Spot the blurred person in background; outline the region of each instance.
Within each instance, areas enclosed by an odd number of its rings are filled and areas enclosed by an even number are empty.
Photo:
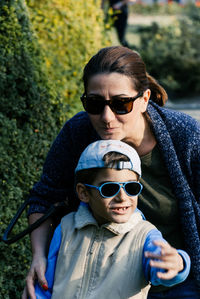
[[[116,30],[118,39],[121,44],[122,45],[126,47],[130,47],[129,44],[126,39],[126,33],[128,22],[128,3],[130,2],[134,2],[131,0],[121,0],[123,1],[115,0],[108,0],[109,3],[109,7],[112,8],[113,12],[112,18],[113,20],[113,24]],[[104,8],[104,3],[105,5],[106,0],[102,0],[102,8]]]

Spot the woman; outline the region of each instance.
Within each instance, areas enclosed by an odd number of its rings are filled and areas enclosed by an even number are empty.
[[[79,203],[73,191],[74,181],[73,175],[75,166],[83,149],[93,141],[101,139],[114,139],[121,140],[133,146],[138,152],[142,160],[143,183],[144,189],[139,201],[139,208],[144,212],[146,219],[156,225],[173,247],[185,249],[191,257],[192,269],[190,277],[180,285],[169,289],[157,287],[151,289],[148,298],[152,299],[157,298],[199,298],[200,278],[200,184],[199,180],[200,168],[200,128],[198,122],[185,114],[162,108],[168,98],[165,91],[146,71],[144,63],[138,53],[124,47],[118,46],[102,49],[89,61],[84,70],[83,78],[85,91],[81,99],[86,112],[80,112],[66,123],[50,149],[44,167],[41,179],[33,188],[30,200],[29,222],[32,223],[42,215],[51,204],[64,201],[68,211],[76,209]],[[31,267],[27,277],[27,286],[22,296],[23,299],[27,298],[27,288],[31,299],[35,298],[33,281],[37,277],[44,289],[48,287],[44,276],[46,265],[46,253],[53,226],[53,219],[50,219],[33,232],[31,236],[33,259]]]

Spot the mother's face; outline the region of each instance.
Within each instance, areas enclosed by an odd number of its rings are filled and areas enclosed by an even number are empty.
[[[93,126],[99,135],[103,139],[113,139],[127,141],[133,141],[137,139],[138,135],[142,135],[144,130],[145,122],[143,113],[146,111],[147,106],[150,95],[150,90],[146,90],[143,95],[134,101],[132,111],[126,114],[121,115],[113,112],[109,106],[105,104],[104,110],[99,114],[92,114],[88,113],[90,119]],[[127,97],[134,97],[139,93],[133,88],[133,84],[130,79],[130,78],[122,74],[116,73],[112,73],[108,74],[98,74],[94,76],[89,80],[88,85],[87,92],[87,96],[93,96],[102,98],[106,100],[109,100],[115,97],[120,100],[120,97],[126,98]]]

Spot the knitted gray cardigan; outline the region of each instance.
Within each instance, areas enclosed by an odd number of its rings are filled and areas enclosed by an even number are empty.
[[[179,112],[175,112],[170,110],[161,108],[152,103],[147,109],[153,124],[153,130],[156,138],[159,145],[170,176],[174,193],[179,202],[180,215],[182,228],[186,249],[190,256],[192,261],[192,271],[197,282],[200,288],[200,124],[189,116]]]
[[[174,111],[161,107],[150,101],[147,110],[152,122],[152,128],[159,146],[168,170],[174,193],[179,203],[180,215],[186,250],[191,258],[193,275],[200,288],[200,124],[195,120],[189,116],[180,112]],[[78,201],[75,195],[74,188],[74,178],[73,173],[81,153],[88,144],[96,140],[100,139],[94,130],[85,112],[80,112],[66,123],[54,142],[48,154],[44,167],[41,179],[33,188],[31,192],[29,214],[36,212],[45,212],[48,207],[53,203],[66,200],[69,210],[77,209]]]

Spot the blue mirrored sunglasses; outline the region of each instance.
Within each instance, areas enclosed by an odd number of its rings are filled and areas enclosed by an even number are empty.
[[[102,197],[107,198],[113,197],[117,195],[119,192],[121,188],[123,188],[127,195],[130,196],[138,196],[141,192],[143,187],[142,184],[136,181],[131,181],[127,182],[107,182],[102,184],[98,187],[93,185],[85,184],[84,185],[88,187],[97,189],[101,195]]]

